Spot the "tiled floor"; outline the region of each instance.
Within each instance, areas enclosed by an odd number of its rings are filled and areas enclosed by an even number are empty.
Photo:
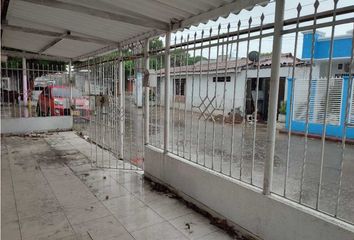
[[[92,169],[88,159],[91,152],[90,144],[72,132],[66,132],[36,137],[6,137],[2,139],[2,177],[1,181],[2,209],[1,219],[2,223],[1,239],[6,240],[48,240],[56,239],[67,240],[77,239],[88,240],[108,240],[117,239],[121,240],[140,239],[164,240],[175,239],[231,239],[223,232],[209,223],[207,219],[190,209],[177,200],[159,192],[153,191],[149,185],[143,179],[142,173],[133,171]],[[188,230],[186,223],[191,226]]]

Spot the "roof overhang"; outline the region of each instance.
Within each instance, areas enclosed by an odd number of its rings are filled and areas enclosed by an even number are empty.
[[[244,9],[251,9],[256,5],[266,5],[269,0],[215,0],[211,1],[205,0],[118,0],[114,1],[100,0],[53,0],[49,1],[37,0],[2,0],[2,32],[1,36],[2,46],[8,49],[15,49],[11,52],[18,51],[17,55],[24,51],[28,54],[38,54],[41,58],[56,57],[63,59],[79,59],[114,50],[119,46],[123,46],[139,40],[161,35],[169,31],[175,31],[222,17],[226,17],[231,13],[238,13]]]

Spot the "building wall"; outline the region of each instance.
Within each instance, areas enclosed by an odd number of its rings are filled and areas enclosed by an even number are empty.
[[[213,102],[213,106],[218,108],[220,110],[213,112],[216,114],[222,114],[224,109],[225,114],[229,113],[233,108],[233,100],[235,94],[235,108],[239,108],[243,110],[244,103],[246,71],[244,70],[237,73],[235,77],[235,73],[228,73],[226,76],[230,76],[231,78],[230,82],[226,82],[224,87],[224,82],[213,82],[213,77],[217,77],[215,73],[207,75],[203,74],[200,79],[200,75],[194,75],[194,81],[193,79],[193,75],[188,75],[188,76],[176,74],[175,78],[186,78],[185,98],[185,102],[174,102],[174,106],[177,108],[186,109],[190,111],[193,102],[193,111],[199,111],[197,107],[201,105],[203,101],[207,106],[211,100],[216,96]],[[309,67],[305,66],[296,67],[295,72],[295,78],[309,78]],[[282,67],[280,70],[280,77],[284,77],[287,78],[292,77],[292,67]],[[269,68],[265,68],[260,70],[259,75],[260,78],[265,78],[270,77],[271,69]],[[257,69],[252,69],[247,71],[247,78],[257,78]],[[161,97],[161,104],[164,105],[164,78],[160,81]],[[318,75],[319,68],[313,68],[313,74]],[[285,85],[284,101],[287,97],[287,85]],[[171,81],[170,87],[170,94],[173,95],[173,85]],[[208,92],[209,100],[205,100],[207,91]],[[222,72],[217,76],[225,76],[224,72]],[[206,108],[204,105],[200,107],[202,111]],[[236,79],[236,90],[234,91],[235,78]],[[171,80],[175,77],[171,73]],[[225,93],[225,106],[224,103],[224,91]]]
[[[351,58],[352,40],[352,35],[345,35],[343,36],[336,36],[333,41],[333,53],[332,58]],[[314,44],[314,59],[328,59],[330,55],[330,50],[331,38],[325,38],[322,33],[316,33],[314,36],[315,39]],[[313,36],[312,32],[305,32],[303,36],[303,40],[302,59],[310,59],[312,55],[312,42]]]
[[[345,65],[350,63],[350,60],[348,59],[334,59],[332,62],[331,75],[332,77],[341,75],[345,74],[349,74],[347,70],[346,72]],[[329,66],[328,60],[324,61],[316,61],[316,63],[315,64],[319,66],[320,70],[319,73],[319,77],[322,78],[327,78],[328,72],[328,64]],[[342,69],[339,69],[339,65],[341,64],[342,65]]]

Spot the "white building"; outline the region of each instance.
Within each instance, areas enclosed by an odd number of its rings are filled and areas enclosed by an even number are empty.
[[[254,112],[254,102],[251,98],[255,99],[256,94],[257,72],[257,64],[249,61],[247,67],[247,60],[243,58],[237,61],[233,60],[216,60],[210,62],[208,68],[208,61],[198,62],[194,65],[171,68],[171,80],[173,80],[173,84],[171,84],[170,93],[174,100],[174,106],[177,108],[198,111],[205,111],[210,113],[214,110],[213,114],[228,114],[234,107],[242,112],[246,103],[246,114],[250,114]],[[266,120],[268,108],[268,103],[269,83],[271,68],[271,56],[263,56],[260,60],[258,104],[259,119]],[[279,107],[281,102],[286,100],[287,94],[287,78],[292,78],[293,63],[294,59],[291,54],[283,54],[281,64],[280,72]],[[309,68],[307,64],[299,59],[295,59],[295,78],[309,79]],[[158,83],[156,88],[157,96],[157,101],[163,105],[164,99],[164,71],[163,69],[157,74],[163,78],[158,77]],[[249,80],[246,86],[246,79]],[[244,103],[245,94],[247,96]],[[318,71],[318,68],[312,71]]]

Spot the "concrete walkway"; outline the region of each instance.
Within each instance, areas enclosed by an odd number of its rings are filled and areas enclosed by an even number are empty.
[[[55,239],[70,240],[74,239],[103,240],[117,239],[121,240],[140,239],[166,240],[171,239],[232,239],[215,226],[209,224],[209,220],[200,215],[177,200],[159,192],[153,191],[150,186],[144,180],[141,172],[114,170],[92,169],[88,159],[91,152],[91,145],[72,132],[65,132],[44,135],[21,137],[2,137],[1,151],[2,162],[1,189],[1,240],[39,240],[43,239],[50,240]]]

